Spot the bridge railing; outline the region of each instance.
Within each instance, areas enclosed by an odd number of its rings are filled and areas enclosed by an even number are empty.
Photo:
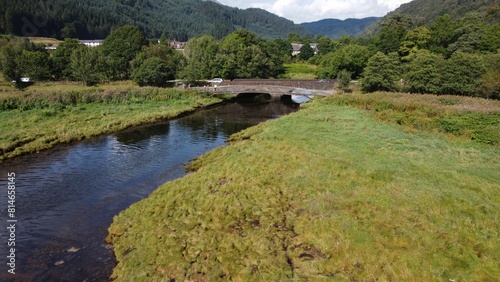
[[[266,85],[271,86],[275,86],[292,87],[309,89],[320,90],[332,90],[335,86],[335,80],[302,80],[280,79],[235,79],[233,80],[224,80],[224,82],[220,84],[220,86],[245,85],[251,86],[252,85],[256,85],[262,86]]]

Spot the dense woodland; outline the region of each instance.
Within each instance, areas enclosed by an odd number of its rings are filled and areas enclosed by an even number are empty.
[[[80,45],[76,39],[67,39],[53,51],[47,51],[43,47],[32,44],[26,39],[7,35],[0,39],[0,63],[5,78],[17,81],[22,77],[28,76],[36,80],[78,80],[88,85],[115,80],[131,79],[140,85],[166,86],[166,80],[181,79],[191,82],[218,77],[226,79],[245,78],[281,78],[285,72],[283,62],[301,61],[317,65],[317,79],[339,79],[341,89],[349,90],[351,80],[359,80],[360,89],[365,92],[381,91],[401,91],[417,93],[453,94],[500,99],[500,24],[490,21],[500,10],[494,5],[483,12],[470,12],[457,19],[445,14],[424,25],[417,24],[410,15],[402,14],[393,14],[383,19],[378,34],[353,38],[348,36],[332,39],[323,36],[305,37],[295,33],[289,34],[287,39],[264,39],[245,29],[239,29],[220,39],[210,35],[203,35],[189,39],[184,52],[174,50],[168,45],[169,39],[164,34],[160,40],[148,41],[144,32],[137,26],[127,25],[113,30],[100,47],[90,48]],[[296,58],[291,56],[291,42],[318,43],[319,52],[314,54],[307,43]],[[21,88],[23,83],[16,83]]]
[[[347,35],[353,37],[355,37],[363,35],[368,26],[381,19],[377,17],[368,17],[361,19],[348,19],[344,20],[332,19],[325,19],[314,22],[302,23],[300,25],[309,31],[314,35],[322,35],[331,38],[338,38]]]
[[[0,5],[3,11],[0,15],[0,33],[22,36],[39,36],[59,38],[100,39],[104,38],[114,29],[127,24],[134,25],[140,28],[148,38],[157,38],[164,34],[168,37],[181,41],[186,41],[190,38],[201,35],[210,35],[220,39],[239,28],[244,28],[266,39],[279,38],[284,38],[291,32],[303,35],[310,34],[305,29],[289,20],[277,16],[261,9],[249,9],[243,10],[222,5],[210,1],[192,0],[89,0],[85,1],[69,0],[49,0],[45,1],[31,0],[22,1],[0,0]]]

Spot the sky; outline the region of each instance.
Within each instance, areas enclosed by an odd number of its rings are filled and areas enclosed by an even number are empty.
[[[349,18],[362,18],[375,16],[380,17],[385,15],[389,12],[394,10],[402,4],[410,2],[413,0],[216,0],[220,3],[229,6],[243,9],[252,7],[255,8],[261,8],[270,12],[298,23],[318,21],[322,19],[331,18],[343,20]]]

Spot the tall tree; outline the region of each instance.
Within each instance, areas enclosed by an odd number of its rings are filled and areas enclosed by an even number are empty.
[[[100,64],[100,55],[98,48],[88,47],[83,45],[79,45],[73,52],[70,59],[70,65],[73,73],[73,77],[80,81],[85,85],[89,86],[97,84],[100,80],[99,66]]]
[[[142,49],[143,46],[148,45],[148,43],[142,31],[137,27],[129,25],[125,25],[111,32],[111,33],[104,41],[102,45],[102,51],[104,55],[109,57],[111,67],[114,71],[113,79],[127,79],[130,75],[130,63]]]
[[[158,57],[153,57],[145,60],[137,67],[133,68],[131,77],[133,81],[142,86],[152,86],[163,87],[168,85],[168,80],[175,79],[175,70],[171,69],[167,62]]]
[[[418,27],[410,31],[409,31],[405,37],[405,40],[403,41],[399,50],[401,56],[403,60],[407,59],[410,55],[420,49],[424,49],[428,47],[428,43],[430,38],[430,30],[425,27]]]
[[[163,87],[168,85],[168,80],[172,80],[176,78],[177,73],[185,64],[185,58],[177,51],[165,44],[154,44],[144,48],[131,63],[132,67],[132,72],[131,76],[132,80],[142,86],[156,86]]]
[[[213,78],[215,75],[215,62],[218,49],[218,44],[213,36],[200,36],[189,40],[185,47],[184,54],[188,60],[188,64],[182,73],[182,77],[190,81]]]
[[[448,46],[457,40],[457,36],[454,32],[462,25],[457,21],[451,19],[450,15],[446,14],[439,17],[434,21],[430,27],[429,49],[435,53],[439,53],[446,57],[449,57]]]
[[[80,43],[75,39],[66,38],[63,42],[58,45],[56,50],[52,54],[51,58],[53,63],[53,72],[56,79],[69,79],[69,80],[73,79],[72,75],[72,71],[70,65],[71,60],[71,56],[74,50],[78,47]]]
[[[485,57],[485,61],[486,71],[481,80],[481,84],[479,87],[478,92],[479,96],[486,98],[500,99],[500,52],[495,54],[489,54]]]
[[[468,13],[465,17],[461,19],[462,26],[455,30],[455,35],[457,39],[455,42],[449,45],[448,50],[449,53],[460,52],[475,53],[473,52],[479,51],[482,39],[482,36],[484,25],[480,15],[477,13]]]
[[[378,47],[380,51],[384,52],[386,54],[398,51],[404,38],[409,30],[412,28],[413,24],[411,17],[405,14],[394,14],[385,19],[382,24],[382,27],[379,33]]]
[[[434,54],[427,50],[418,50],[410,55],[408,58],[408,62],[406,66],[406,72],[404,76],[406,81],[406,86],[408,91],[414,93],[439,93],[442,82],[442,77],[440,68],[444,63],[444,58],[439,54]]]
[[[362,74],[363,70],[366,65],[370,55],[369,48],[355,44],[345,45],[347,46],[342,47],[336,51],[331,53],[324,56],[323,60],[320,64],[319,76],[323,78],[329,78],[333,79],[337,77],[339,71],[344,69],[351,73],[353,78],[357,78]]]
[[[396,91],[398,88],[397,82],[399,79],[399,67],[398,56],[395,52],[388,55],[386,55],[382,52],[378,52],[368,60],[368,63],[363,74],[363,78],[361,82],[361,88],[363,92],[388,91]]]
[[[446,61],[441,70],[443,77],[443,83],[441,87],[441,93],[448,94],[473,95],[480,84],[482,75],[485,73],[485,68],[483,58],[479,55],[460,52],[456,52]]]
[[[219,46],[219,52],[216,57],[218,71],[217,75],[229,79],[240,78],[264,78],[275,77],[278,66],[271,55],[267,51],[264,41],[256,36],[256,35],[245,30],[240,29],[225,37],[221,42]]]
[[[18,44],[9,43],[1,49],[0,56],[0,64],[2,71],[4,77],[10,81],[19,81],[23,74],[22,63],[22,52],[24,48]]]
[[[44,50],[35,51],[27,50],[23,50],[21,62],[22,60],[23,75],[30,77],[35,80],[47,80],[51,78],[52,70],[51,64],[48,53]]]

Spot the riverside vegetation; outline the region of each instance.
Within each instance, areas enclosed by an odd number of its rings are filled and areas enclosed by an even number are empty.
[[[0,148],[0,160],[52,147],[56,144],[80,140],[89,137],[121,130],[132,126],[164,120],[192,110],[222,101],[224,97],[217,97],[197,91],[134,86],[130,83],[123,82],[116,84],[104,85],[97,87],[88,87],[80,85],[41,85],[33,86],[24,91],[14,90],[4,82],[0,87]]]
[[[194,172],[181,179],[164,184],[147,198],[135,204],[115,217],[106,240],[113,244],[118,263],[111,277],[117,281],[197,281],[220,280],[253,281],[351,280],[493,281],[500,277],[499,229],[500,203],[500,150],[499,146],[500,102],[468,97],[375,93],[368,95],[354,94],[315,99],[298,112],[255,126],[230,137],[228,146],[217,149],[193,161],[188,168]]]

